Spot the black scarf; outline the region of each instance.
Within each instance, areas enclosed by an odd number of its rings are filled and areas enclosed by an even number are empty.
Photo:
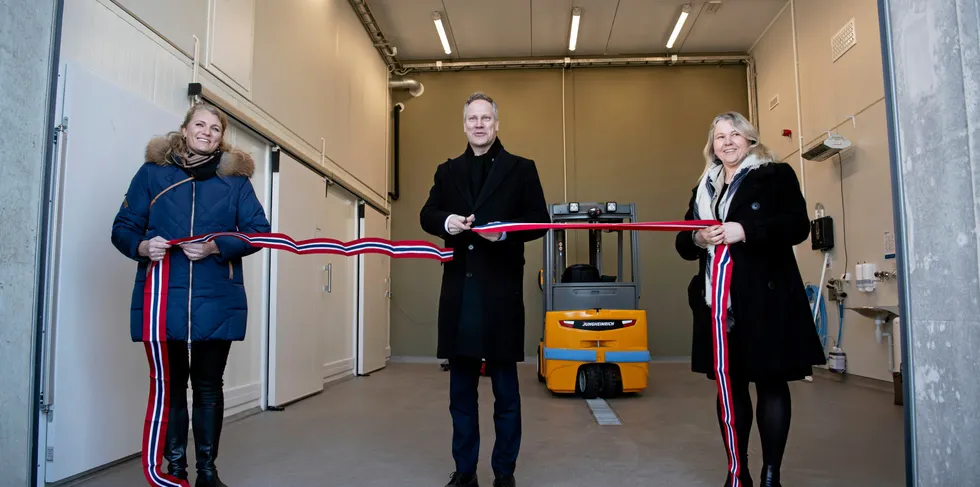
[[[219,149],[211,154],[204,155],[198,154],[194,154],[184,157],[174,154],[173,159],[177,166],[181,168],[185,173],[197,180],[206,180],[215,176],[221,159],[222,153]]]
[[[468,144],[464,153],[467,163],[470,180],[470,189],[474,199],[479,195],[486,180],[492,168],[493,163],[496,157],[503,148],[502,144],[499,138],[495,138],[487,152],[481,155],[477,156],[470,145]]]

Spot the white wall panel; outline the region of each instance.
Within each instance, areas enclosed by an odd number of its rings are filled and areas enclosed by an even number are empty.
[[[341,39],[340,46],[344,61],[351,76],[350,89],[350,109],[349,124],[351,133],[348,157],[341,163],[348,171],[380,194],[386,194],[387,188],[386,138],[387,110],[387,69],[367,36],[360,35],[364,30],[353,11],[346,7],[340,16],[342,31],[346,33]]]
[[[253,101],[316,149],[321,148],[321,138],[326,139],[326,156],[337,163],[343,159],[341,152],[347,141],[346,128],[332,121],[346,121],[348,115],[346,90],[334,96],[338,78],[346,81],[346,73],[334,58],[338,39],[335,2],[311,2],[304,0],[259,0],[256,4],[255,47],[255,66],[253,90]]]
[[[162,48],[158,44],[135,28],[118,14],[95,0],[80,0],[65,2],[61,57],[63,61],[72,61],[166,109],[181,114],[188,108],[186,88],[191,76],[190,67]]]
[[[247,94],[251,89],[254,36],[255,0],[211,0],[213,5],[212,14],[211,37],[208,42],[209,50],[209,65],[229,81],[237,86],[243,94]]]
[[[116,4],[129,11],[142,22],[148,25],[187,54],[192,55],[194,51],[194,43],[193,36],[197,36],[202,44],[205,40],[207,32],[209,0],[111,0]],[[83,3],[77,0],[66,2],[66,8],[73,3]]]
[[[311,2],[303,0],[259,0],[256,4],[254,81],[252,100],[294,131],[315,149],[325,145],[325,156],[380,196],[387,193],[387,161],[385,152],[387,105],[387,69],[347,1]]]

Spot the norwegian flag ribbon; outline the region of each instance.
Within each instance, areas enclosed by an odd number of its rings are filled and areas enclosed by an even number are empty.
[[[152,487],[190,487],[189,483],[162,472],[161,467],[169,414],[170,384],[166,334],[166,311],[170,253],[160,261],[149,263],[144,293],[144,316],[143,337],[150,369],[151,381],[143,434],[142,464],[146,479]],[[365,238],[347,242],[325,238],[297,241],[282,233],[247,234],[236,232],[220,232],[169,241],[171,245],[208,242],[223,236],[233,237],[247,242],[253,246],[301,254],[332,254],[350,256],[372,253],[397,258],[417,258],[447,262],[453,259],[453,250],[438,247],[426,241],[392,241],[375,238]],[[734,419],[734,410],[728,368],[728,352],[726,327],[727,309],[715,303],[727,303],[733,263],[727,245],[718,245],[712,264],[714,298],[712,304],[714,362],[720,401],[723,409],[723,431],[734,487],[740,487],[739,475],[741,470]],[[496,222],[472,228],[475,233],[487,233],[561,229],[570,230],[579,229],[657,231],[694,231],[721,223],[708,220],[689,220],[666,222],[607,223],[518,223]]]
[[[738,441],[734,423],[735,419],[730,377],[727,335],[727,306],[717,306],[717,303],[728,303],[733,262],[731,258],[728,245],[717,245],[713,262],[708,263],[712,268],[712,286],[713,298],[712,302],[713,354],[719,398],[722,408],[723,435],[729,460],[729,470],[732,480],[732,487],[742,487],[743,484],[739,478],[743,467],[739,461]],[[668,231],[692,231],[720,224],[722,222],[709,220],[688,220],[684,221],[620,223],[550,223],[546,224],[530,223],[508,223],[496,222],[474,228],[473,231],[482,233],[548,229],[588,229],[611,230]]]

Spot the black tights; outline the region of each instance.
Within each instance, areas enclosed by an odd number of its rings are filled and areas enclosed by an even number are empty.
[[[168,358],[171,376],[171,407],[187,408],[187,377],[191,380],[194,408],[209,407],[223,408],[223,377],[231,345],[231,341],[208,341],[192,342],[189,354],[187,342],[171,340],[168,344]]]
[[[756,411],[763,454],[764,465],[772,466],[777,472],[780,467],[788,437],[791,418],[791,397],[787,382],[758,382],[756,386],[758,402]],[[738,440],[738,447],[744,470],[749,437],[753,421],[752,399],[749,393],[748,381],[731,380],[736,433]],[[720,400],[716,404],[720,426],[724,428]]]

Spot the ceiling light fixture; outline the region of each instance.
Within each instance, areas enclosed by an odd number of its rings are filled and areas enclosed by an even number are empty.
[[[679,17],[670,37],[666,45],[668,49],[672,48],[686,20],[690,13],[691,9],[690,3],[683,6],[683,7]]]
[[[451,54],[451,50],[446,32],[442,22],[441,16],[439,12],[435,11],[432,16],[433,20],[445,53],[447,55]]]
[[[580,18],[583,10],[579,7],[572,8],[572,15],[570,32],[569,41],[569,51],[575,51],[577,43],[578,32],[580,23]]]

